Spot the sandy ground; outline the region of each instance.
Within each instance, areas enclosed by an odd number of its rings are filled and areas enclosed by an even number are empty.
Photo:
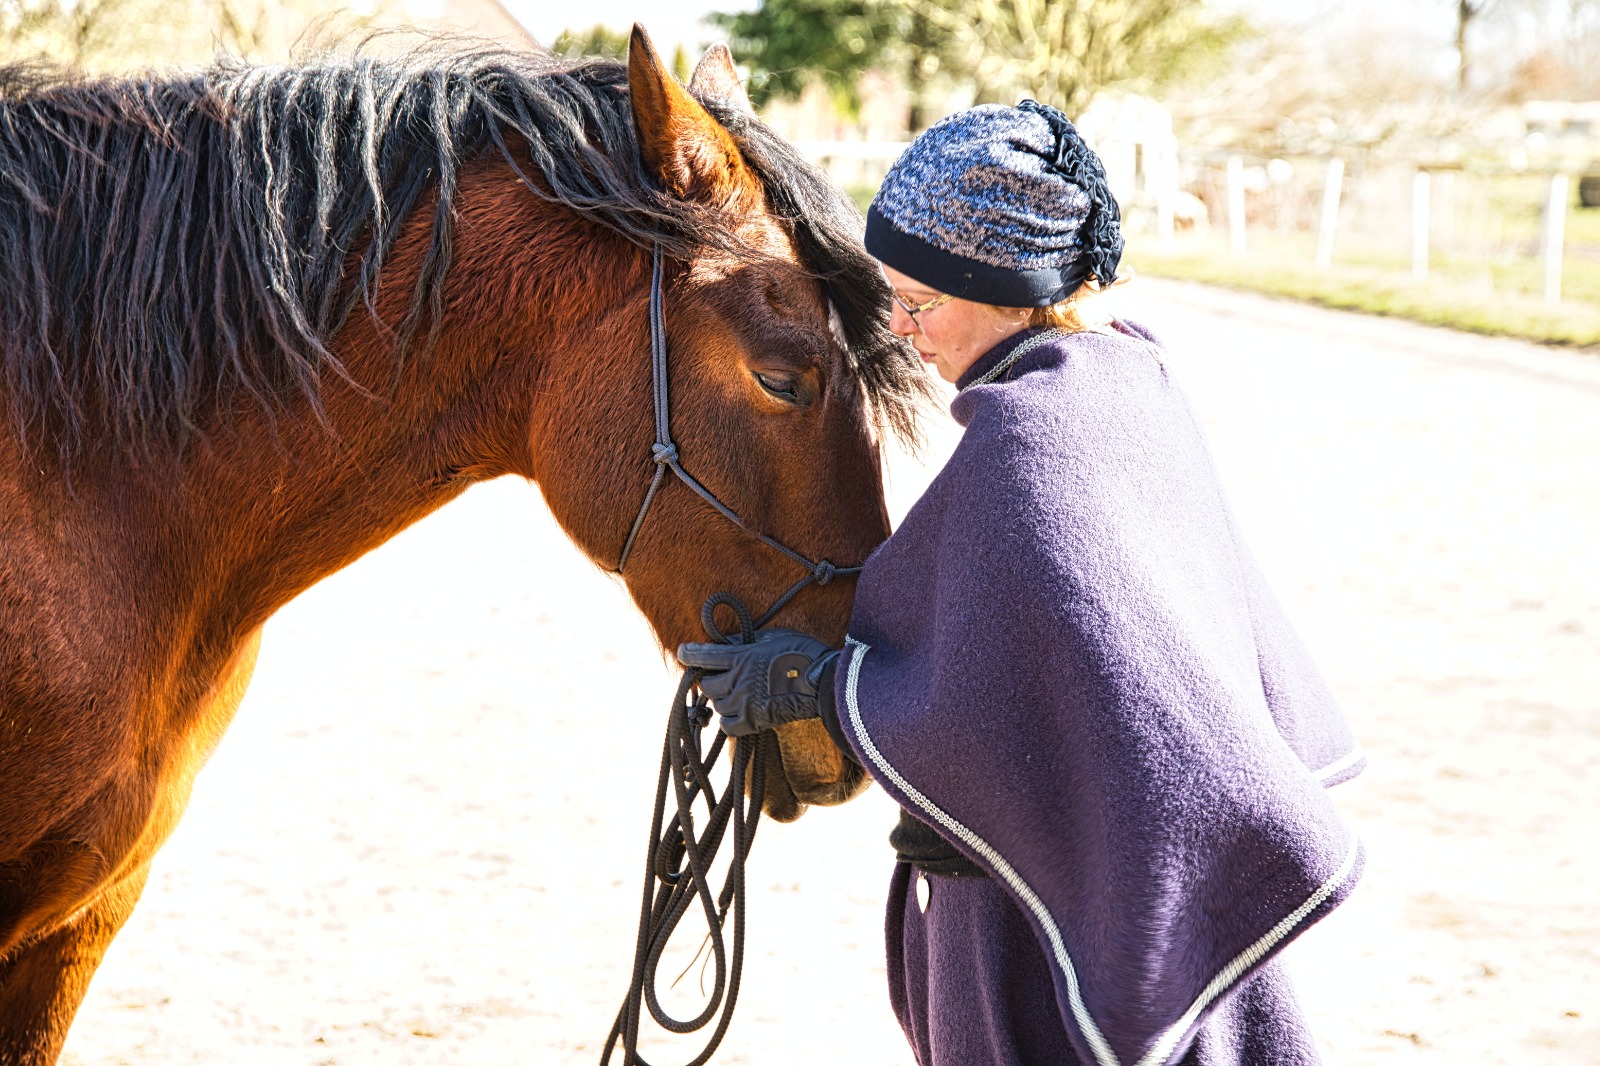
[[[567,546],[527,484],[487,485],[297,600],[270,624],[256,683],[81,1011],[64,1060],[75,1065],[593,1063],[627,980],[648,811],[671,677],[623,593]],[[1339,792],[1370,847],[1368,876],[1352,900],[1287,953],[1331,1063],[1600,1064],[1600,817],[1600,360],[1200,289],[1145,281],[1124,296],[1125,308],[1166,334],[1174,368],[1202,415],[1246,533],[1346,705],[1373,760],[1367,776]],[[876,790],[848,807],[762,828],[752,862],[753,928],[745,996],[718,1063],[911,1062],[884,995],[880,931],[892,806]],[[898,458],[891,469],[896,510],[913,499],[929,470]],[[940,429],[930,466],[954,439]]]

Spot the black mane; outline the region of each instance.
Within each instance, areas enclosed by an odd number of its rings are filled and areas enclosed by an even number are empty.
[[[209,405],[241,390],[269,408],[297,389],[316,404],[326,377],[345,372],[325,344],[357,307],[371,306],[377,279],[404,220],[431,187],[439,189],[433,238],[395,348],[438,325],[443,277],[451,262],[451,214],[461,162],[493,149],[544,186],[546,196],[643,245],[659,240],[669,255],[688,258],[710,246],[738,248],[730,218],[661,193],[639,166],[623,65],[608,61],[565,62],[542,54],[476,49],[436,42],[400,58],[342,57],[295,66],[257,68],[225,61],[198,73],[87,80],[30,67],[0,68],[0,367],[22,433],[50,428],[56,442],[75,447],[90,411],[102,412],[117,443],[142,448],[183,440]],[[850,358],[882,422],[911,435],[924,375],[905,345],[887,330],[887,286],[860,244],[861,222],[852,204],[763,124],[717,109],[789,226],[805,265],[824,281],[843,322]],[[512,131],[528,144],[528,154],[513,158],[504,139]],[[360,265],[357,278],[344,275],[353,253]]]

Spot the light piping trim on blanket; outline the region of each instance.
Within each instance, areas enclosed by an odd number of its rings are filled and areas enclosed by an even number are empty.
[[[1070,1009],[1100,1066],[1122,1066],[1083,1002],[1077,974],[1061,934],[1047,907],[1010,864],[990,845],[916,789],[890,763],[874,743],[861,718],[857,695],[860,666],[871,646],[847,636],[847,648],[854,648],[846,678],[846,707],[853,730],[864,751],[878,769],[915,804],[976,851],[1006,881],[1039,920],[1066,979]],[[1160,1066],[1199,1014],[1328,898],[1350,876],[1359,855],[1359,840],[1353,837],[1350,850],[1337,870],[1302,904],[1222,968],[1178,1021],[1160,1036],[1135,1066]],[[1324,772],[1337,772],[1339,763]],[[1360,756],[1359,748],[1350,758]]]
[[[964,386],[960,391],[976,386],[990,383],[1012,367],[1022,356],[1043,344],[1066,334],[1065,330],[1051,329],[1022,342],[1008,355],[986,373]]]
[[[1318,782],[1325,782],[1330,778],[1347,769],[1366,758],[1365,751],[1358,747],[1353,749],[1348,754],[1314,773],[1313,775]]]
[[[1074,1017],[1100,1066],[1120,1066],[1119,1061],[1083,1003],[1075,968],[1066,950],[1060,931],[1042,900],[993,847],[934,803],[906,780],[887,760],[872,740],[861,719],[857,698],[857,686],[861,662],[871,647],[847,636],[847,646],[856,648],[847,673],[846,702],[849,718],[864,751],[882,773],[913,802],[980,854],[1008,883],[1040,921],[1066,979],[1070,1004]]]
[[[1202,991],[1194,1003],[1176,1023],[1165,1032],[1139,1061],[1137,1066],[1159,1066],[1166,1061],[1176,1043],[1194,1022],[1198,1015],[1273,947],[1282,940],[1344,882],[1353,870],[1360,852],[1360,840],[1352,836],[1349,851],[1338,869],[1302,904],[1227,964]]]

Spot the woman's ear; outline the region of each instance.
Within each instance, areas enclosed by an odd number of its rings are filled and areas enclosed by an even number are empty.
[[[747,194],[759,195],[759,184],[729,133],[670,75],[643,28],[635,23],[630,41],[628,67],[632,110],[641,158],[645,168],[665,189],[682,198],[725,205]]]

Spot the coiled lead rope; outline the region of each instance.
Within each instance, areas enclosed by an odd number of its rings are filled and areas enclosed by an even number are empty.
[[[608,1066],[619,1041],[623,1050],[622,1066],[651,1066],[638,1052],[639,1030],[644,1010],[665,1030],[682,1035],[700,1030],[716,1018],[716,1026],[703,1050],[684,1066],[704,1066],[726,1034],[739,991],[743,963],[746,905],[744,868],[761,814],[765,777],[760,743],[735,744],[728,778],[719,796],[710,775],[728,740],[718,729],[708,748],[702,748],[703,732],[714,716],[704,695],[695,691],[704,672],[691,668],[683,673],[670,711],[647,853],[642,904],[630,989],[605,1044],[600,1066]],[[690,1020],[676,1019],[661,1006],[657,989],[657,968],[672,935],[692,903],[698,903],[706,922],[714,983],[703,1011]],[[710,640],[720,643],[751,643],[757,628],[747,607],[735,596],[719,592],[708,599],[702,610],[702,623]],[[730,827],[733,831],[732,855],[722,888],[713,900],[710,867]],[[719,628],[714,614],[719,606],[731,608],[739,623],[733,635]],[[708,811],[703,830],[697,833],[694,806],[698,800]],[[670,779],[677,812],[666,818],[667,785]],[[724,926],[732,913],[731,957],[724,939]]]

